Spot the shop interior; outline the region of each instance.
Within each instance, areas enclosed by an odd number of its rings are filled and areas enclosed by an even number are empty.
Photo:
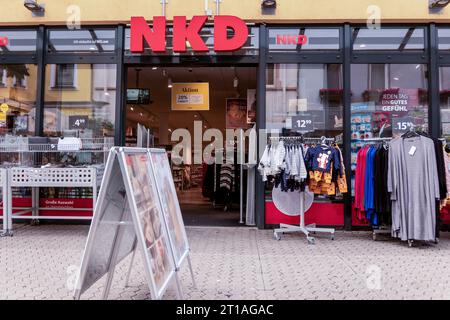
[[[255,126],[256,116],[256,67],[227,66],[223,67],[188,67],[134,66],[127,69],[127,93],[125,139],[127,146],[149,146],[166,149],[170,160],[173,147],[181,141],[171,141],[172,133],[177,129],[187,129],[194,140],[194,121],[201,121],[202,134],[209,129],[219,129],[225,138],[225,128],[241,128],[246,130]],[[193,155],[189,164],[171,162],[172,171],[184,220],[187,225],[212,226],[240,226],[240,196],[244,207],[246,203],[246,172],[236,164],[229,166],[216,164],[199,163],[195,163]],[[182,84],[205,83],[209,89],[209,106],[201,111],[197,108],[180,110],[172,105],[172,89]],[[202,144],[203,150],[210,142],[205,140]],[[142,129],[146,134],[143,142]],[[224,184],[224,179],[229,182]]]

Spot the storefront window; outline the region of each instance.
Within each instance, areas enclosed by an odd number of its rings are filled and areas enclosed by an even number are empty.
[[[12,64],[0,65],[0,135],[4,135],[8,134],[15,135],[34,135],[35,127],[35,118],[37,66],[32,64]]]
[[[440,67],[440,97],[441,119],[441,134],[448,142],[450,139],[450,67]]]
[[[340,32],[339,28],[271,28],[269,31],[269,52],[295,52],[313,50],[317,51],[324,50],[339,50],[340,46]]]
[[[23,53],[32,52],[36,51],[36,46],[37,32],[34,30],[0,30],[0,55],[3,54],[14,53],[18,52]]]
[[[424,50],[425,46],[424,28],[410,27],[412,28],[386,28],[378,29],[356,28],[353,29],[353,50],[361,51],[362,50],[390,50],[394,51],[417,50]]]
[[[438,44],[439,50],[450,50],[450,28],[439,28],[438,31]]]
[[[357,154],[360,148],[366,144],[377,143],[381,142],[382,138],[389,138],[398,136],[409,130],[413,125],[416,130],[428,131],[428,102],[427,79],[427,66],[423,64],[353,64],[351,68],[351,88],[352,94],[351,117],[351,127],[352,135],[351,146],[352,172],[355,173]],[[352,184],[355,178],[352,174]]]
[[[63,30],[49,30],[48,35],[48,52],[52,53],[65,52],[92,53],[114,52],[115,48],[115,30],[111,29],[97,29],[71,30],[65,29]]]
[[[77,136],[85,138],[93,138],[114,135],[116,88],[116,66],[108,64],[54,64],[46,66],[46,75],[44,121],[44,133],[49,136]]]
[[[302,135],[306,138],[319,138],[315,143],[320,143],[320,137],[332,138],[337,142],[342,141],[343,125],[343,103],[342,66],[338,64],[269,64],[267,70],[266,97],[266,127],[270,136],[283,136]],[[334,194],[330,198],[322,194],[317,194],[318,198],[331,199],[341,198],[340,194]],[[270,199],[270,191],[265,199]],[[268,184],[268,191],[272,189]]]

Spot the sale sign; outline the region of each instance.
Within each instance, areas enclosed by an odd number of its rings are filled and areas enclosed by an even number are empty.
[[[172,110],[181,111],[204,110],[209,110],[209,83],[173,83],[172,87],[171,98],[171,104]]]

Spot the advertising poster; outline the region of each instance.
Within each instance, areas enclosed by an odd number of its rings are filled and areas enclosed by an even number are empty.
[[[247,123],[250,124],[256,123],[256,109],[257,105],[256,100],[256,89],[248,89],[247,92]]]
[[[146,246],[151,257],[157,291],[159,291],[171,274],[172,270],[171,266],[169,242],[163,230],[163,215],[158,204],[158,197],[156,187],[151,177],[151,163],[148,154],[137,153],[126,154],[126,164],[130,178],[134,198],[136,203],[138,216],[141,224]]]
[[[188,243],[181,212],[171,172],[169,163],[166,152],[161,152],[151,151],[151,157],[154,167],[159,169],[154,171],[164,212],[170,237],[174,247],[174,254],[176,263],[180,265],[183,256],[189,249]]]
[[[209,110],[209,83],[173,83],[171,93],[171,109],[175,111],[182,111],[205,110]]]
[[[241,128],[245,129],[248,128],[247,117],[247,99],[230,98],[226,98],[226,128],[234,129]]]

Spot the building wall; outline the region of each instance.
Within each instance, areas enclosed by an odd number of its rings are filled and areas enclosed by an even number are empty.
[[[238,16],[250,22],[266,21],[275,22],[300,22],[304,23],[327,22],[365,22],[370,14],[367,13],[369,6],[375,5],[380,7],[383,22],[394,22],[398,23],[415,22],[450,22],[450,6],[437,12],[431,12],[428,8],[428,0],[289,0],[278,0],[278,4],[275,14],[262,14],[259,0],[222,0],[220,7],[220,14],[225,15],[229,14]],[[2,12],[9,12],[1,16],[0,25],[12,25],[65,24],[70,14],[70,5],[75,4],[80,7],[81,23],[85,24],[128,23],[131,16],[144,16],[150,19],[154,16],[162,14],[162,7],[159,0],[135,0],[131,1],[117,0],[41,0],[37,2],[45,3],[46,10],[45,17],[39,18],[31,18],[31,14],[23,5],[23,1],[10,1],[2,0]],[[203,0],[168,0],[166,16],[170,19],[173,15],[184,15],[188,16],[204,14],[205,4]],[[214,11],[216,6],[214,0],[209,0],[209,8]]]

